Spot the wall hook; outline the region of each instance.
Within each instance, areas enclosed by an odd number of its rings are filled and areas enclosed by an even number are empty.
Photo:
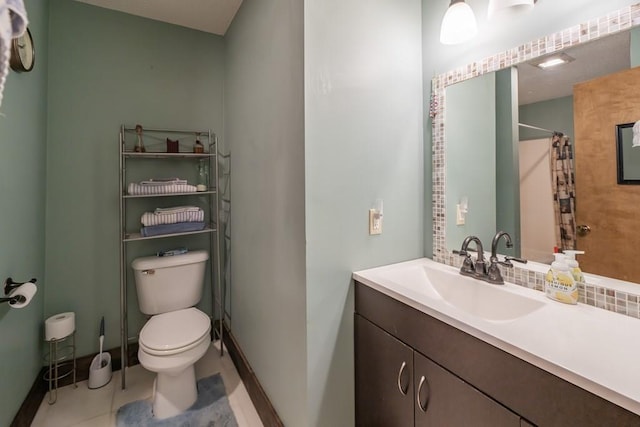
[[[32,278],[27,282],[16,282],[10,277],[9,277],[5,280],[4,285],[4,291],[5,295],[8,295],[12,290],[17,288],[25,283],[26,283],[30,282],[35,284],[37,280],[36,278]],[[0,301],[1,302],[6,302],[4,301]]]

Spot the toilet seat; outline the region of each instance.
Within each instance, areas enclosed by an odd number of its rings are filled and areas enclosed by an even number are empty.
[[[211,329],[211,322],[209,318],[206,314],[195,308],[189,308],[161,314],[153,316],[149,320],[143,327],[139,336],[139,345],[142,350],[149,354],[161,356],[166,356],[186,351],[197,346],[205,339],[207,339]]]

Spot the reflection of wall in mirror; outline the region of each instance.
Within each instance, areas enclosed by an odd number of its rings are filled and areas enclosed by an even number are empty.
[[[519,106],[519,122],[522,123],[564,133],[573,139],[574,132],[573,125],[573,96],[562,97]],[[527,140],[547,137],[551,137],[549,132],[523,127],[519,127],[519,140]]]
[[[496,232],[496,148],[495,75],[491,73],[447,87],[445,132],[447,136],[446,157],[447,164],[445,181],[447,185],[446,210],[448,216],[446,220],[446,244],[449,249],[458,249],[466,236],[473,235],[479,237],[486,246]],[[468,197],[469,211],[466,216],[464,225],[456,225],[456,204],[464,196]]]
[[[538,130],[520,126],[519,130],[520,192],[521,244],[522,257],[529,260],[550,264],[553,260],[553,248],[558,244],[555,232],[555,225],[549,153],[551,132],[543,130]],[[519,106],[519,122],[565,133],[573,140],[573,96],[567,96]]]
[[[546,263],[553,262],[553,248],[556,244],[554,213],[549,152],[550,137],[532,140],[520,141],[519,150],[521,233],[521,256],[528,260]]]

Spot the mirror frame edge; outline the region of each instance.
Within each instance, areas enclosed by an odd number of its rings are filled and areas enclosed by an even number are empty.
[[[437,75],[431,80],[432,142],[432,170],[433,260],[447,265],[458,265],[455,260],[459,258],[446,248],[446,188],[445,171],[446,166],[445,104],[446,100],[445,91],[446,87],[469,79],[517,65],[544,56],[628,30],[640,26],[640,3],[636,3],[611,12],[607,14],[528,42],[519,46],[506,50]],[[524,270],[533,270],[525,266],[519,267]],[[599,26],[605,19],[608,25]],[[586,33],[582,33],[583,28],[587,29]]]

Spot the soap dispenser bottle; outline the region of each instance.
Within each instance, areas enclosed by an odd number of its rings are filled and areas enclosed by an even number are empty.
[[[561,253],[554,253],[555,259],[545,277],[545,293],[547,297],[557,301],[569,304],[577,304],[578,298],[578,289],[569,267],[565,261],[565,255]]]
[[[568,266],[574,279],[578,284],[580,283],[585,284],[585,279],[583,274],[576,259],[576,255],[585,253],[584,251],[572,250],[567,250],[563,251],[566,257],[566,263]]]

